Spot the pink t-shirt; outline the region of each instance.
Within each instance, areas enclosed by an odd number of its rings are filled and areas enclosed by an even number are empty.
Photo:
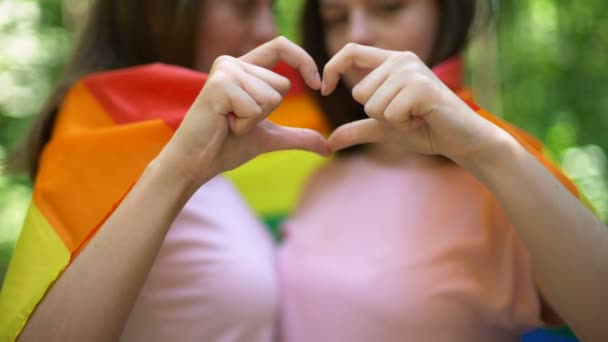
[[[240,195],[227,180],[217,177],[202,187],[190,200],[177,218],[166,237],[148,277],[125,326],[121,341],[166,342],[170,341],[241,342],[273,342],[278,303],[274,244],[268,232],[243,201]]]
[[[431,168],[408,168],[378,164],[362,156],[333,161],[315,176],[297,212],[285,226],[286,240],[279,253],[279,274],[281,286],[281,342],[323,342],[418,341],[431,342],[516,341],[524,330],[541,325],[539,298],[532,278],[527,251],[492,195],[466,171],[448,162]]]

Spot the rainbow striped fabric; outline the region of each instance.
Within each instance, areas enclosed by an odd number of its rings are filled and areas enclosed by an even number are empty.
[[[129,190],[149,162],[156,156],[171,137],[205,82],[206,75],[185,69],[161,64],[143,66],[93,74],[76,83],[68,93],[59,113],[51,140],[44,150],[30,208],[9,266],[0,296],[0,341],[12,341],[16,339],[36,306],[53,283],[87,243]],[[305,180],[324,160],[312,153],[297,151],[283,151],[264,155],[227,174],[240,190],[247,201],[263,220],[275,226],[294,206]],[[295,71],[285,65],[279,65],[276,70],[292,80],[292,88],[280,108],[271,115],[271,120],[281,125],[312,128],[324,134],[330,133],[328,127],[319,109],[307,93],[303,82]],[[562,181],[567,188],[578,196],[576,188],[563,174],[543,157],[541,145],[522,131],[495,118],[483,110],[470,105],[481,115],[507,130],[517,138]],[[467,101],[471,100],[470,92],[462,86],[462,64],[457,58],[438,67],[435,71],[447,85]]]
[[[44,150],[30,208],[19,240],[12,256],[0,296],[0,341],[12,341],[17,337],[35,307],[55,280],[77,255],[122,198],[147,165],[160,151],[170,138],[204,84],[207,75],[172,66],[156,64],[95,74],[76,83],[68,94],[60,111],[51,140]],[[261,156],[229,175],[259,214],[272,220],[287,212],[295,204],[299,188],[307,177],[323,159],[311,153],[298,151],[284,151]],[[327,127],[319,111],[307,94],[304,84],[295,71],[285,65],[279,65],[275,70],[291,79],[292,87],[281,107],[270,116],[274,122],[287,126],[306,127],[327,133]]]

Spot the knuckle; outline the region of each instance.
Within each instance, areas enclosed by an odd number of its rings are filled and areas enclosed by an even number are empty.
[[[256,103],[252,103],[252,105],[248,107],[248,111],[247,116],[250,117],[257,117],[263,115],[263,111],[262,104],[260,103],[254,102]]]
[[[346,56],[351,56],[355,55],[360,46],[359,44],[352,42],[350,42],[345,45],[344,49],[343,49]]]
[[[226,72],[222,70],[217,70],[209,79],[206,84],[206,85],[211,86],[225,85],[227,83],[226,82],[230,81],[230,78]]]
[[[397,52],[390,56],[396,64],[399,65],[401,69],[410,70],[419,68],[420,61],[416,54],[410,51],[405,51],[401,52]]]
[[[273,91],[269,93],[267,99],[268,97],[268,101],[272,106],[276,105],[282,101],[282,96],[278,93],[279,92]]]
[[[231,63],[234,59],[235,58],[227,55],[222,55],[218,57],[214,60],[213,67],[215,67],[219,68],[226,65],[227,64]]]
[[[397,54],[398,58],[406,62],[414,62],[418,61],[418,57],[414,52],[410,51],[405,51],[401,52],[398,52]]]
[[[395,126],[395,125],[399,125],[407,121],[407,114],[403,110],[399,110],[395,108],[389,108],[385,113],[385,118],[388,123]]]
[[[282,35],[278,37],[274,39],[273,38],[273,42],[276,46],[280,47],[284,47],[287,46],[290,42],[285,36]]]
[[[225,111],[224,105],[222,103],[218,102],[214,102],[211,106],[211,110],[215,113],[224,113]]]
[[[286,94],[291,87],[291,83],[289,79],[283,76],[280,76],[278,84],[278,87],[283,96],[285,94]]]
[[[368,103],[364,106],[364,110],[368,116],[375,118],[379,117],[381,113],[378,113],[378,110],[370,105],[370,103]]]
[[[345,45],[345,49],[351,51],[357,49],[359,46],[359,44],[352,42],[350,42]]]
[[[363,104],[367,100],[366,91],[362,86],[358,85],[357,85],[353,88],[352,93],[352,95],[354,99],[358,102]]]

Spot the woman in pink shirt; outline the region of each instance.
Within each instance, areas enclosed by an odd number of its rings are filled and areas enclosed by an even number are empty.
[[[157,62],[167,63],[210,73],[205,90],[194,104],[166,150],[151,163],[125,200],[54,284],[26,322],[20,341],[150,341],[273,342],[278,300],[275,264],[275,249],[271,236],[231,183],[219,173],[235,167],[265,151],[298,147],[323,153],[327,151],[326,143],[319,134],[306,130],[282,129],[264,121],[246,137],[234,137],[235,132],[248,131],[277,107],[290,86],[289,81],[269,70],[282,58],[300,69],[309,85],[319,88],[320,80],[314,62],[301,48],[283,38],[273,40],[277,34],[272,15],[273,0],[207,0],[100,0],[93,3],[78,45],[54,92],[36,119],[23,153],[14,156],[25,159],[27,168],[35,180],[43,148],[48,143],[67,90],[81,78],[93,73]],[[0,312],[0,341],[14,340],[19,333],[4,323],[28,318],[12,313]],[[231,111],[240,114],[228,130],[228,115]],[[0,301],[10,306],[13,299],[2,294]],[[86,110],[79,111],[84,116],[96,114]],[[269,41],[261,50],[250,50]],[[248,53],[242,60],[235,57]]]
[[[498,145],[494,136],[505,137],[502,131],[473,115],[450,95],[432,89],[417,95],[400,115],[409,114],[427,124],[434,139],[420,138],[401,116],[381,121],[394,131],[396,149],[381,143],[377,153],[363,153],[334,162],[313,180],[299,212],[288,226],[288,243],[281,252],[285,293],[282,327],[285,340],[323,341],[460,340],[508,340],[522,328],[539,323],[539,302],[529,274],[528,256],[491,195],[464,170],[441,158],[425,158],[400,153],[405,148],[424,154],[442,154],[477,173],[495,193],[519,227],[526,242],[545,260],[549,251],[532,232],[536,225],[543,228],[557,223],[545,218],[529,219],[530,201],[513,201],[512,188],[501,170],[486,166],[501,165],[499,158],[487,158],[490,149],[479,149],[478,141],[492,147],[510,146],[526,163],[513,173],[531,171],[549,180],[533,189],[553,188],[560,199],[566,195],[519,145],[504,137]],[[273,341],[276,293],[272,246],[268,236],[231,186],[216,175],[268,150],[297,148],[326,153],[325,141],[310,131],[280,129],[264,121],[288,86],[283,79],[261,68],[283,58],[298,66],[310,87],[319,88],[316,70],[307,54],[283,39],[275,40],[238,59],[224,57],[209,65],[210,78],[176,134],[81,254],[56,282],[30,320],[20,340],[29,341],[114,340]],[[553,298],[565,292],[561,307],[592,336],[603,336],[597,326],[579,318],[602,312],[600,304],[587,311],[568,304],[578,289],[591,283],[594,276],[587,271],[598,264],[588,261],[580,266],[581,282],[550,287]],[[363,62],[360,69],[375,68],[395,53],[374,49],[351,47],[327,67],[325,93],[331,92],[337,73],[348,60]],[[333,150],[389,136],[376,125],[353,124],[340,129],[328,140]],[[268,19],[268,2],[207,1],[203,3],[234,19],[227,7],[242,8],[241,15],[264,7],[250,18]],[[420,1],[376,3],[383,22],[397,19],[389,14],[420,6]],[[415,74],[435,85],[425,66],[408,54],[410,70],[402,74],[408,83]],[[563,201],[543,208],[562,210],[566,217],[585,218],[590,217],[563,207]],[[580,234],[579,242],[604,241],[606,234]],[[456,110],[423,110],[449,101]],[[580,221],[564,219],[563,232]],[[392,26],[397,36],[409,30]],[[556,274],[546,262],[547,275]],[[234,54],[246,47],[236,44]],[[577,259],[595,260],[589,254]],[[231,44],[238,39],[218,39]],[[558,234],[552,243],[563,241]]]
[[[367,144],[344,150],[313,177],[295,214],[284,227],[286,239],[279,256],[280,281],[282,286],[281,337],[284,342],[331,341],[429,341],[517,341],[524,331],[547,324],[552,310],[544,305],[532,273],[530,256],[518,234],[496,199],[471,173],[457,164],[466,160],[465,155],[478,147],[475,140],[464,146],[456,137],[431,134],[422,119],[445,112],[457,121],[476,114],[428,69],[459,55],[466,45],[477,1],[381,0],[308,0],[303,15],[304,47],[324,70],[321,105],[336,130],[329,141],[333,151],[353,145]],[[398,124],[407,128],[409,133],[423,138],[410,148],[402,130],[389,125]],[[454,143],[460,146],[455,153],[443,158],[441,148]]]

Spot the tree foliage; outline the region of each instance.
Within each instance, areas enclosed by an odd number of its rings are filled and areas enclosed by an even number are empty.
[[[494,1],[496,34],[488,39],[495,39],[495,51],[475,51],[471,71],[473,77],[487,72],[480,66],[489,58],[495,59],[497,67],[492,77],[498,86],[496,96],[492,96],[489,106],[499,108],[503,117],[527,130],[545,142],[549,152],[582,187],[604,221],[608,218],[608,192],[604,152],[608,150],[608,78],[606,60],[608,52],[608,3],[604,0],[569,1],[563,0]],[[0,160],[20,140],[28,124],[42,104],[68,57],[72,44],[71,28],[67,24],[89,1],[79,0],[0,0]],[[19,231],[30,198],[30,184],[24,176],[0,176],[0,276],[4,273],[5,265]],[[295,23],[302,0],[279,0],[277,4],[276,19],[281,31],[289,37],[297,40],[297,29]]]

